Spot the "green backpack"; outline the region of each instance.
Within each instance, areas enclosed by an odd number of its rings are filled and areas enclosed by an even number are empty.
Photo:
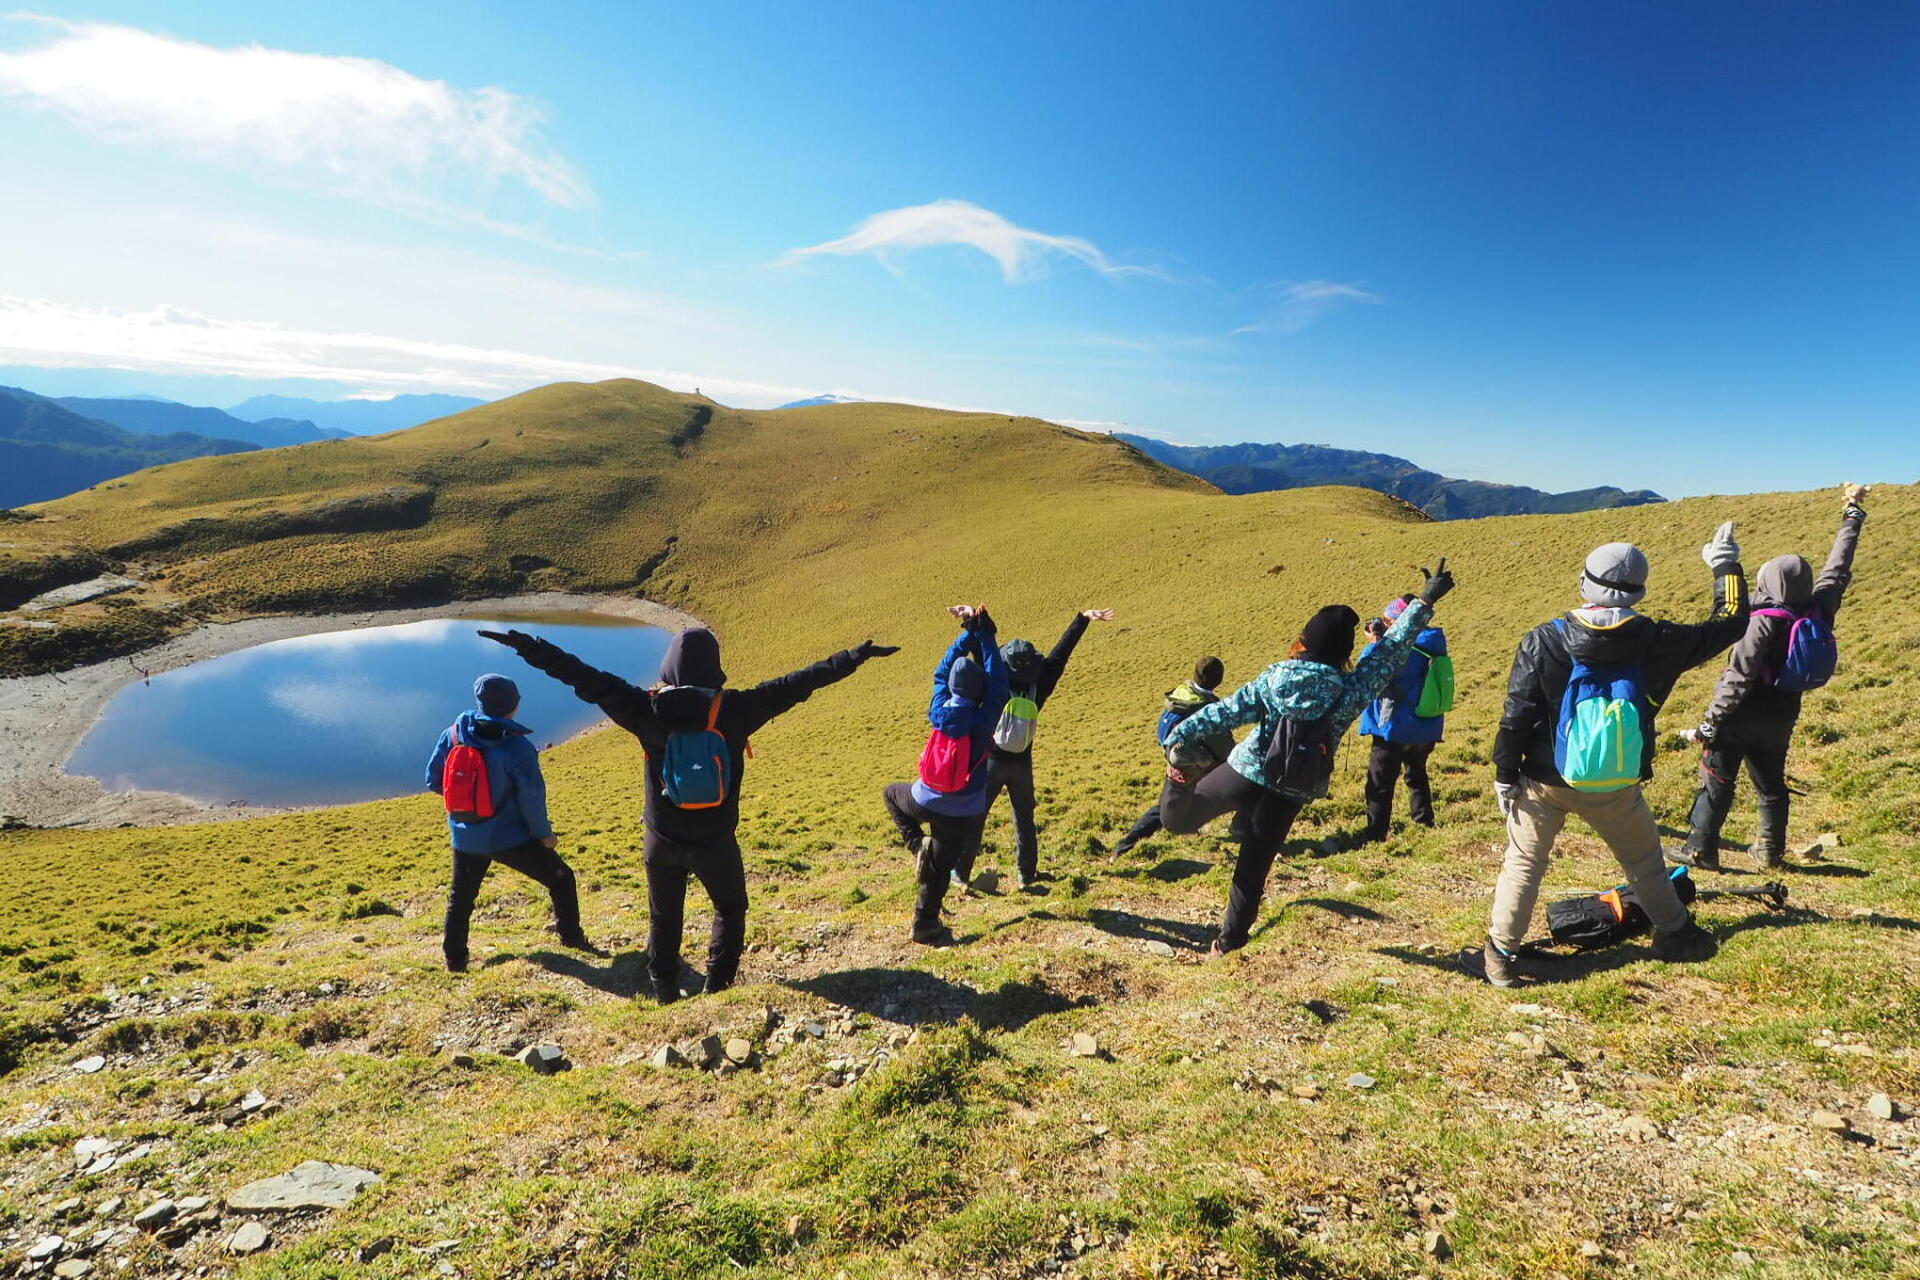
[[[1428,664],[1419,699],[1414,709],[1414,716],[1422,718],[1439,718],[1454,709],[1456,693],[1454,661],[1449,654],[1430,654],[1416,646],[1413,651],[1427,658]]]

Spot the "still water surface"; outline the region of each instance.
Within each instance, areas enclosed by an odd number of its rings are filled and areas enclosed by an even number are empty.
[[[603,614],[564,613],[487,619],[449,619],[324,633],[272,642],[160,674],[120,691],[71,759],[68,772],[98,778],[111,791],[159,789],[206,802],[296,806],[348,803],[421,791],[424,767],[439,733],[472,704],[472,684],[479,675],[496,671],[515,679],[524,698],[519,718],[541,747],[568,737],[600,719],[600,712],[476,631],[514,627],[541,635],[594,665],[641,685],[653,682],[671,633]]]

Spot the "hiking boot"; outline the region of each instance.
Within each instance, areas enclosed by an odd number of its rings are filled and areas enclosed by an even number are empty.
[[[914,943],[934,948],[944,948],[956,945],[957,940],[951,930],[942,923],[931,927],[915,926],[912,931],[911,939]]]
[[[1710,959],[1717,953],[1718,945],[1713,935],[1692,920],[1680,929],[1669,933],[1655,933],[1652,945],[1654,958],[1671,963],[1695,963]]]
[[[575,929],[559,931],[559,941],[564,947],[598,956],[603,954],[590,940],[582,930]]]
[[[448,971],[452,973],[464,973],[468,971],[469,965],[469,957],[465,952],[456,953],[450,952],[445,954],[445,961]]]
[[[1521,976],[1518,969],[1518,954],[1504,952],[1490,938],[1485,944],[1478,956],[1478,964],[1474,964],[1474,953],[1470,951],[1463,956],[1463,963],[1469,971],[1485,978],[1488,983],[1498,988],[1509,989],[1520,985]]]
[[[1690,868],[1717,872],[1722,869],[1718,849],[1701,849],[1690,842],[1688,844],[1665,854],[1667,861]]]

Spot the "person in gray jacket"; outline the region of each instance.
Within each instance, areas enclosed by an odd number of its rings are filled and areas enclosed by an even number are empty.
[[[1700,726],[1684,735],[1703,745],[1700,781],[1691,813],[1691,831],[1684,849],[1668,854],[1672,862],[1710,870],[1719,870],[1721,832],[1732,806],[1743,764],[1758,794],[1758,829],[1752,849],[1757,869],[1768,870],[1783,866],[1791,797],[1785,774],[1790,741],[1801,711],[1803,691],[1782,683],[1792,633],[1798,619],[1814,616],[1831,623],[1851,582],[1853,556],[1866,518],[1864,485],[1848,484],[1839,531],[1817,581],[1807,560],[1798,555],[1782,555],[1766,562],[1756,575],[1756,606],[1720,680]]]

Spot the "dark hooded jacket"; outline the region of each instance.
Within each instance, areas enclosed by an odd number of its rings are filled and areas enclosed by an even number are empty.
[[[1052,650],[1043,657],[1034,646],[1024,641],[1010,642],[1002,652],[1008,663],[1008,677],[1012,693],[1029,697],[1042,709],[1053,693],[1075,649],[1088,628],[1089,621],[1081,612],[1076,614]],[[1031,752],[1008,753],[995,746],[991,749],[994,756],[1027,755]]]
[[[1707,621],[1694,625],[1651,619],[1628,608],[1583,607],[1533,629],[1521,642],[1512,667],[1506,703],[1492,753],[1498,782],[1512,784],[1523,775],[1551,786],[1566,786],[1555,764],[1554,745],[1561,703],[1576,658],[1592,666],[1621,666],[1639,662],[1650,705],[1641,778],[1650,778],[1657,735],[1652,719],[1683,673],[1707,662],[1733,644],[1746,628],[1750,609],[1743,570],[1737,565],[1715,579],[1713,611]]]
[[[1779,689],[1772,683],[1785,663],[1793,620],[1756,611],[1735,648],[1703,719],[1718,741],[1785,750],[1800,714],[1803,694]],[[1830,620],[1838,611],[1851,580],[1852,563],[1866,513],[1852,506],[1845,514],[1825,565],[1816,582],[1805,559],[1788,555],[1768,561],[1756,576],[1756,602],[1761,609],[1784,609],[1799,615],[1820,611]]]
[[[592,666],[548,643],[521,654],[529,664],[569,686],[579,698],[599,707],[616,724],[638,738],[646,753],[645,823],[653,832],[675,843],[698,847],[731,839],[739,818],[739,802],[749,737],[774,718],[806,700],[815,691],[849,676],[865,661],[855,649],[844,650],[810,666],[748,688],[728,689],[716,638],[703,627],[676,634],[661,665],[659,687],[646,690]],[[682,810],[665,798],[659,762],[669,733],[705,729],[715,696],[721,697],[716,729],[726,739],[731,755],[732,783],[725,803],[712,809]]]

